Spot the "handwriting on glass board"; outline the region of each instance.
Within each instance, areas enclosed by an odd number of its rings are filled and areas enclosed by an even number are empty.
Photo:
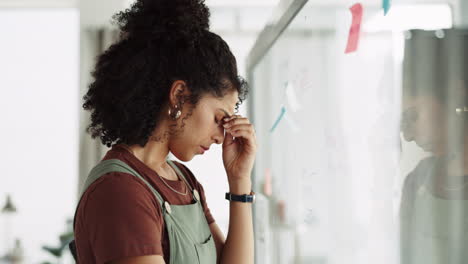
[[[286,110],[284,106],[281,108],[281,112],[276,121],[270,130],[271,133],[274,132],[274,131],[279,124],[283,118],[286,112]]]

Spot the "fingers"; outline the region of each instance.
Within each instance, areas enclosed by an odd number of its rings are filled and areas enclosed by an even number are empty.
[[[238,131],[229,132],[233,137],[240,138],[240,137],[243,138],[248,139],[252,137],[253,135],[247,131],[245,130],[236,130]]]
[[[241,144],[245,146],[248,146],[250,150],[255,150],[257,146],[256,139],[255,131],[253,125],[251,124],[239,124],[241,125],[236,125],[231,128],[233,129],[227,129],[226,131],[226,135],[230,135],[232,136],[227,136],[227,138],[231,138],[233,137],[237,139],[241,139]]]
[[[223,125],[223,126],[228,134],[229,133],[234,136],[235,132],[239,135],[253,135],[255,138],[255,130],[254,126],[250,123],[249,119],[241,116],[239,115],[235,115],[228,118]]]
[[[226,132],[223,143],[223,147],[229,146],[230,145],[234,143],[234,139],[232,135],[228,136],[229,134],[230,133]]]
[[[255,152],[257,145],[256,138],[256,134],[254,126],[250,122],[248,118],[245,118],[239,115],[235,115],[228,118],[223,125],[225,129],[226,133],[224,144],[223,146],[228,146],[237,142],[244,146],[245,150]]]
[[[238,132],[240,131],[244,131],[248,134],[254,134],[254,129],[252,124],[239,124],[235,125],[225,129],[226,131],[227,132],[232,134],[233,135]]]
[[[237,116],[232,116],[226,121],[225,121],[223,125],[225,129],[230,128],[236,125],[241,124],[250,124],[250,122],[248,119],[248,118],[241,117],[240,115],[235,115]]]

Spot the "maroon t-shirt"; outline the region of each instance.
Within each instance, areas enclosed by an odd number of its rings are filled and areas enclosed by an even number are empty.
[[[82,198],[76,213],[75,226],[75,237],[79,264],[102,264],[112,260],[135,256],[154,255],[162,255],[167,263],[169,263],[169,242],[159,202],[146,184],[132,175],[126,173],[114,172],[102,176],[87,189]],[[189,204],[193,201],[190,191],[184,196],[173,191],[165,185],[155,171],[150,168],[125,149],[115,144],[102,160],[113,159],[122,160],[135,170],[157,190],[166,202],[178,205]],[[188,168],[180,163],[174,162],[182,171],[190,185],[199,191],[204,212],[209,224],[215,222],[207,206],[203,188]],[[183,181],[164,180],[177,191],[185,193],[186,187]]]

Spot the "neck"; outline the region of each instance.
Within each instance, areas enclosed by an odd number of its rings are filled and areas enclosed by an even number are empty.
[[[159,126],[164,129],[156,129],[153,133],[154,137],[149,139],[144,148],[137,144],[127,146],[134,156],[151,168],[157,172],[167,171],[168,167],[166,160],[169,153],[169,145],[168,138],[164,137],[165,132],[167,127],[164,123]]]
[[[144,148],[138,145],[134,145],[128,146],[136,158],[137,158],[151,168],[155,170],[159,171],[166,168],[166,159],[169,152],[167,144],[159,142],[152,141],[148,141]]]

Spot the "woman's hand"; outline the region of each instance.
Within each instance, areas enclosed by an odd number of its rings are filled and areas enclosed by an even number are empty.
[[[231,191],[236,191],[242,189],[242,186],[250,185],[251,181],[250,177],[253,168],[257,146],[255,131],[253,126],[248,119],[239,115],[235,115],[230,117],[227,121],[224,121],[224,127],[226,131],[225,138],[223,144],[223,161],[228,177],[229,184],[231,188]],[[247,193],[251,191],[249,189]]]

